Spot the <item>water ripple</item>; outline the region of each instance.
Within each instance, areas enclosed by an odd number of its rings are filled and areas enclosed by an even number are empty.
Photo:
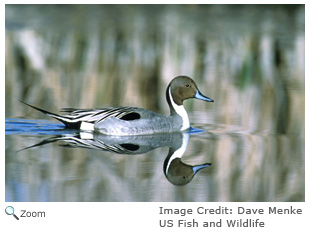
[[[51,135],[69,132],[75,131],[76,130],[71,130],[65,129],[63,124],[52,123],[48,121],[40,120],[18,119],[5,119],[5,134],[8,135],[14,134],[27,135]]]

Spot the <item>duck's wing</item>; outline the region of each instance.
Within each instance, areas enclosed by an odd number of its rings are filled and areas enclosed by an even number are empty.
[[[92,109],[79,109],[67,108],[61,109],[61,112],[66,112],[67,114],[62,116],[69,118],[74,121],[81,121],[91,123],[99,122],[111,117],[113,117],[124,120],[133,120],[138,119],[140,118],[140,114],[138,112],[139,108],[133,107],[106,107],[108,108]]]

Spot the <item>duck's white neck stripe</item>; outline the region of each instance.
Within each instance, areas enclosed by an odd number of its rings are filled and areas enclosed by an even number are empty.
[[[181,131],[185,130],[190,128],[190,123],[187,112],[186,111],[183,105],[177,105],[174,101],[171,94],[171,86],[169,89],[169,96],[172,106],[178,115],[180,115],[182,119],[182,126]]]

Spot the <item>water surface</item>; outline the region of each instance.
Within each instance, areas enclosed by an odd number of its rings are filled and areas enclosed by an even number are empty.
[[[199,125],[205,132],[197,131],[189,134],[190,140],[182,157],[182,163],[189,165],[198,165],[210,163],[212,165],[202,169],[187,183],[174,183],[166,177],[164,170],[164,163],[169,150],[170,144],[177,141],[166,139],[156,145],[148,146],[151,140],[144,144],[139,138],[125,139],[118,137],[102,140],[100,145],[94,141],[98,136],[91,136],[86,133],[73,130],[63,130],[62,125],[46,121],[7,119],[6,127],[6,201],[301,201],[304,197],[304,171],[301,166],[303,161],[302,151],[296,155],[296,143],[298,135],[254,135],[244,132],[226,131],[220,126],[213,130],[210,125]],[[188,171],[182,167],[182,173],[176,176],[188,176]],[[143,151],[138,151],[138,146],[130,147],[133,141],[141,147]],[[91,142],[76,143],[84,139]],[[153,144],[159,139],[152,139]],[[35,147],[24,149],[40,143]]]

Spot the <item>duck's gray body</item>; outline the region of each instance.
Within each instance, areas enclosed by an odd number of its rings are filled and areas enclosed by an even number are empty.
[[[142,108],[133,108],[133,112],[134,112],[140,115],[140,119],[129,120],[125,120],[115,117],[111,117],[99,122],[94,125],[94,131],[104,134],[113,135],[137,135],[158,133],[171,132],[177,132],[181,131],[182,125],[182,118],[178,114],[167,116],[162,115]]]
[[[186,76],[178,76],[171,81],[166,90],[166,97],[170,110],[170,116],[165,116],[142,108],[132,107],[111,107],[99,109],[76,109],[68,108],[61,110],[67,114],[61,115],[52,113],[25,103],[25,104],[50,116],[64,123],[66,127],[88,131],[92,131],[110,135],[138,135],[171,132],[179,132],[187,130],[190,128],[190,122],[186,111],[183,106],[183,101],[190,98],[197,98],[209,102],[213,102],[213,100],[201,94],[198,89],[195,82],[190,78]]]

